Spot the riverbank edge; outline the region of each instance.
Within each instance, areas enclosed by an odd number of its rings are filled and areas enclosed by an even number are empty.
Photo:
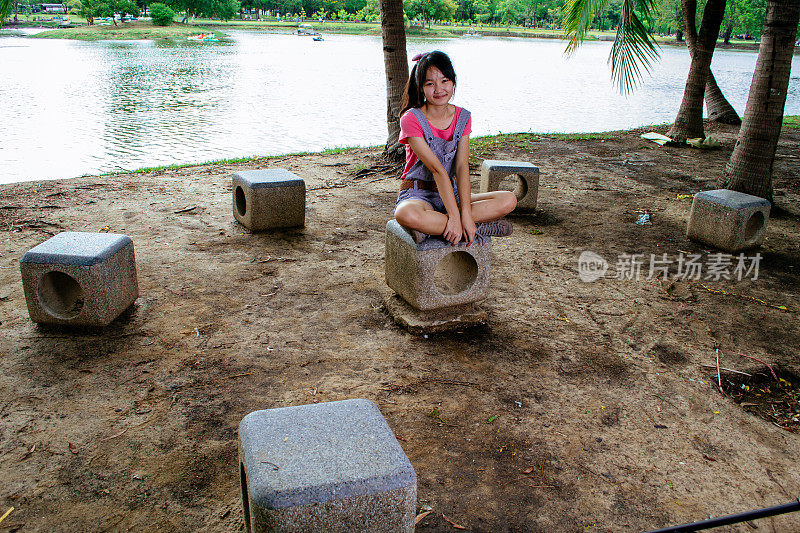
[[[609,139],[624,133],[644,133],[655,130],[666,131],[672,123],[662,123],[627,129],[595,132],[571,133],[543,133],[527,132],[505,133],[475,137],[471,139],[470,164],[477,164],[477,159],[481,151],[491,148],[495,148],[498,144],[526,141],[532,138],[543,139],[558,139],[566,141],[573,141],[593,139]],[[371,146],[356,146],[334,147],[315,152],[309,151],[304,151],[271,155],[256,155],[228,158],[206,161],[144,167],[130,170],[118,170],[96,174],[86,174],[69,178],[56,178],[57,180],[93,177],[105,177],[123,174],[142,174],[167,170],[177,170],[191,167],[235,164],[240,163],[267,162],[271,160],[293,157],[313,155],[328,156],[356,150],[377,150],[382,148],[379,144]],[[800,129],[800,115],[784,116],[783,127],[787,129]],[[23,182],[11,182],[0,185],[1,187]],[[53,180],[31,180],[24,183],[47,181]]]
[[[373,23],[364,23],[362,27],[354,28],[352,23],[340,23],[336,21],[327,21],[323,23],[309,21],[292,23],[264,21],[234,21],[200,20],[190,24],[174,23],[166,29],[177,27],[188,28],[188,33],[212,29],[217,33],[217,37],[225,37],[224,31],[234,29],[249,31],[266,31],[272,33],[293,33],[300,24],[310,23],[316,30],[331,34],[360,35],[380,35],[380,25]],[[181,38],[183,35],[131,35],[123,22],[115,27],[104,26],[102,29],[120,33],[113,35],[107,33],[101,38],[83,33],[70,34],[73,29],[87,27],[86,25],[78,25],[68,28],[60,28],[27,22],[9,23],[7,20],[2,29],[45,28],[50,31],[28,36],[34,38],[57,38],[79,40],[148,40],[164,38],[170,39]],[[551,39],[567,41],[563,31],[535,31],[531,32],[506,29],[489,29],[483,28],[478,31],[479,36],[536,39]],[[413,38],[461,38],[475,29],[465,26],[453,26],[453,27],[430,29],[415,27],[406,27],[407,36]],[[727,50],[759,50],[759,42],[735,41],[728,44],[718,42],[715,48]],[[614,42],[614,33],[596,31],[588,34],[584,40],[592,42]],[[659,46],[686,47],[686,42],[673,39],[656,36],[656,41]],[[800,54],[800,46],[795,46],[795,54]],[[153,31],[158,32],[159,27],[153,26]],[[135,31],[141,31],[141,27],[137,27]]]

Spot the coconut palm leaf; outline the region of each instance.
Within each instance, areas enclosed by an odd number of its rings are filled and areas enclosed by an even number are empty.
[[[10,6],[11,0],[0,0],[0,26],[5,19],[8,13]]]
[[[659,58],[658,46],[650,32],[646,23],[651,20],[656,9],[655,0],[623,0],[619,25],[609,57],[612,71],[612,79],[620,88],[623,93],[630,92],[636,85],[644,71],[648,71],[653,60]],[[607,0],[567,0],[565,7],[565,32],[569,40],[566,53],[573,53],[585,38],[593,18],[607,6]]]

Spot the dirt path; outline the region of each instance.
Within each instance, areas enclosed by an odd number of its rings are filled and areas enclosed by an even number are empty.
[[[369,398],[378,404],[419,474],[419,503],[435,510],[419,524],[419,531],[454,531],[446,518],[473,531],[636,531],[788,502],[800,494],[798,435],[748,413],[716,390],[715,347],[722,367],[763,375],[764,365],[731,352],[758,357],[781,372],[800,373],[796,348],[800,343],[800,220],[797,205],[800,164],[800,131],[785,131],[776,160],[776,211],[770,221],[756,281],[680,280],[674,275],[679,255],[697,254],[707,267],[713,252],[683,237],[691,199],[678,197],[714,187],[735,141],[735,129],[709,128],[725,147],[717,151],[657,147],[630,131],[604,139],[568,141],[544,137],[487,144],[475,154],[480,158],[528,160],[542,171],[537,214],[513,219],[515,234],[494,241],[488,329],[426,338],[413,336],[393,324],[382,307],[384,230],[398,187],[391,171],[356,172],[382,165],[375,149],[272,159],[248,166],[287,168],[305,179],[308,187],[306,228],[252,235],[232,221],[230,175],[245,166],[208,165],[142,175],[118,175],[0,186],[0,421],[0,515],[13,506],[0,531],[241,531],[236,450],[238,422],[252,410],[350,398]],[[101,331],[72,331],[33,325],[27,315],[17,262],[28,249],[61,230],[123,232],[134,239],[141,297],[129,313]],[[589,249],[610,262],[608,278],[584,284],[577,274],[577,257]],[[621,254],[645,254],[640,279],[614,279]],[[758,521],[758,532],[800,530],[798,513]],[[674,261],[669,279],[647,279],[651,253]],[[645,210],[653,225],[634,224]],[[746,524],[728,531],[753,531]]]

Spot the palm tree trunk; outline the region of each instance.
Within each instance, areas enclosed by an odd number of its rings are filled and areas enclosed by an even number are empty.
[[[726,0],[709,0],[705,7],[698,37],[695,46],[691,46],[691,63],[683,98],[675,122],[667,134],[675,142],[684,143],[687,138],[704,137],[703,118],[703,99],[712,57],[725,9]],[[696,9],[696,0],[682,0],[686,35],[688,40],[690,33],[695,31],[694,24]]]
[[[710,120],[723,123],[735,125],[741,125],[741,120],[738,114],[727,100],[717,84],[712,72],[709,70],[705,88],[705,101],[708,114]],[[692,21],[691,25],[687,19],[687,36],[686,34],[687,45],[691,54],[693,49],[697,45],[697,41],[698,37]]]
[[[394,160],[401,161],[404,157],[404,147],[398,143],[400,130],[399,115],[402,95],[409,76],[405,34],[403,5],[402,0],[380,0],[382,38],[387,87],[387,112],[388,134],[384,155]]]
[[[742,126],[735,146],[721,182],[722,187],[772,200],[772,177],[774,157],[781,129],[798,23],[800,16],[800,0],[768,0],[767,4],[759,53],[747,102]]]
[[[740,125],[742,121],[738,114],[725,97],[721,90],[718,86],[712,72],[709,70],[708,76],[705,89],[705,101],[709,119],[716,122],[734,125]]]

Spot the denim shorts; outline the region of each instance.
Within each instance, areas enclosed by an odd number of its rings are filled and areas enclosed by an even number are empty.
[[[395,205],[395,207],[405,200],[421,200],[432,206],[435,211],[442,213],[446,213],[446,209],[438,191],[433,190],[409,188],[400,190]],[[454,181],[452,181],[453,188],[457,205],[459,202],[459,197],[457,187]]]

